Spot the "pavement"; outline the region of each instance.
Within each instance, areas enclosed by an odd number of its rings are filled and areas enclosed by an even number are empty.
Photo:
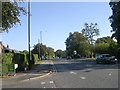
[[[2,78],[2,84],[5,85],[12,83],[10,84],[18,82],[24,82],[29,80],[38,79],[46,76],[52,73],[53,69],[53,64],[51,60],[46,60],[44,61],[39,65],[38,65],[30,70],[31,71],[20,72],[22,73],[16,73],[16,75],[14,76],[9,77],[5,78]]]

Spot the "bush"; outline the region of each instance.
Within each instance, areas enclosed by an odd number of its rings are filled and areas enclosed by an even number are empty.
[[[7,66],[13,65],[13,58],[14,54],[10,53],[5,53],[3,54],[2,55],[2,75],[4,75],[8,74],[8,73],[11,68],[10,67]],[[13,70],[15,68],[13,67],[12,67]]]
[[[18,71],[24,71],[26,67],[27,69],[28,65],[28,61],[26,55],[27,54],[21,53],[15,53],[13,58],[13,62],[16,64],[18,64],[17,72]]]
[[[26,67],[27,70],[29,63],[28,64],[29,56],[28,58],[29,55],[25,53],[13,53],[15,54],[10,53],[6,53],[2,55],[2,67],[3,65],[2,69],[4,74],[6,74],[10,71],[8,70],[12,70],[11,69],[12,64],[14,69],[14,64],[18,64],[18,69],[17,67],[16,71],[24,71]],[[36,63],[38,59],[38,55],[37,54],[33,54],[31,58],[30,64],[31,68],[35,63],[35,61]]]
[[[33,54],[33,58],[34,62],[37,62],[38,60],[38,54]]]
[[[4,53],[6,54],[2,54],[2,64],[12,64],[13,62],[13,58],[14,54],[10,53]]]

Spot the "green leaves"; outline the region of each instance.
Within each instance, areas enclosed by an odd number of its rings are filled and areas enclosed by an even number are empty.
[[[60,49],[58,49],[55,53],[56,57],[57,57],[61,58],[63,53],[64,52]]]
[[[32,53],[37,54],[38,54],[38,57],[40,57],[44,56],[49,58],[53,58],[54,54],[54,49],[50,47],[45,47],[47,46],[39,43],[35,45],[33,51],[32,49]]]
[[[89,45],[86,40],[84,36],[83,37],[82,33],[76,32],[72,33],[70,33],[68,39],[67,37],[65,44],[66,42],[66,48],[68,57],[69,56],[73,56],[74,55],[74,51],[76,51],[78,56],[81,56],[79,55],[83,56],[87,56],[89,52]]]
[[[25,8],[18,6],[18,3],[14,1],[15,2],[2,2],[2,30],[0,31],[7,31],[8,33],[8,30],[18,24],[20,24],[20,19],[19,18],[21,15],[21,11],[25,16],[27,14]]]
[[[112,36],[113,39],[115,37],[116,38],[118,43],[120,44],[120,1],[118,2],[110,2],[109,4],[112,10],[112,14],[109,18],[110,22],[111,22],[112,32],[114,32]]]

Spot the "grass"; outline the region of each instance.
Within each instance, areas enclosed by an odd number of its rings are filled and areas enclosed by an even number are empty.
[[[86,60],[96,60],[96,58],[86,58]]]
[[[90,60],[91,61],[96,60],[96,58],[80,58],[76,60]]]

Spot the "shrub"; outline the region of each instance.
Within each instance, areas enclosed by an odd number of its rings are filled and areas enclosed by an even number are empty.
[[[6,54],[2,54],[2,64],[12,64],[13,62],[13,58],[14,54],[10,53],[4,53]]]
[[[38,60],[38,54],[33,54],[33,58],[34,62],[37,62]]]
[[[18,71],[24,71],[27,66],[28,68],[28,63],[27,59],[26,54],[20,53],[15,53],[13,58],[13,62],[16,64],[18,64],[17,72]]]
[[[10,67],[7,66],[13,65],[13,58],[14,54],[10,53],[5,53],[3,54],[2,55],[2,75],[4,75],[8,74],[8,73],[10,69]],[[13,67],[11,68],[13,69],[15,68]]]

